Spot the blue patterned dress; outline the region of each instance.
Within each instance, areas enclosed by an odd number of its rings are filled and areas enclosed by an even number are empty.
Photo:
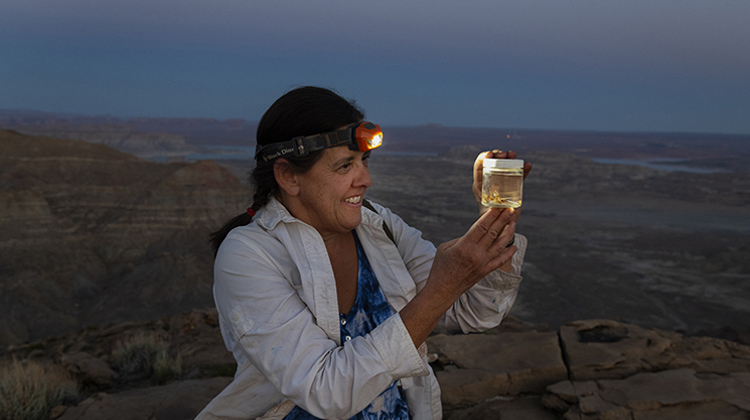
[[[364,336],[394,313],[381,292],[378,281],[374,274],[364,251],[354,230],[353,233],[357,250],[359,268],[357,298],[349,313],[340,315],[340,329],[341,339],[344,343],[358,336]],[[365,409],[351,418],[351,420],[407,420],[411,418],[406,401],[405,393],[395,381],[383,392]],[[286,416],[284,420],[300,420],[319,419],[296,405],[293,410]]]

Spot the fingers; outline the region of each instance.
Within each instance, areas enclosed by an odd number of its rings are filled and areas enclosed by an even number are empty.
[[[490,271],[500,268],[511,260],[518,248],[515,246],[508,246],[515,234],[516,222],[511,220],[506,226],[501,236],[498,237],[492,244],[488,250],[488,255],[493,256],[489,262],[488,267]]]
[[[510,261],[518,248],[515,246],[507,246],[515,234],[516,223],[509,219],[508,215],[514,214],[513,209],[506,209],[488,228],[486,233],[477,244],[477,252],[483,255],[482,273],[481,277],[492,271],[497,269]]]
[[[482,249],[486,249],[497,246],[498,243],[503,247],[509,242],[515,229],[515,222],[512,221],[513,215],[513,209],[508,209],[489,226],[487,233],[483,238],[481,238],[478,244]]]
[[[492,156],[488,156],[493,152],[484,152],[479,154],[475,160],[473,170],[473,182],[472,189],[478,201],[480,200],[481,194],[481,189],[483,169],[483,165],[484,159]]]
[[[516,226],[516,222],[511,220],[504,228],[501,234],[491,243],[490,247],[490,251],[493,251],[499,254],[503,252],[514,236]]]
[[[479,245],[485,249],[489,248],[492,243],[501,236],[506,226],[513,217],[515,212],[514,209],[510,209],[490,208],[486,213],[481,216],[470,228],[464,236],[468,240]]]
[[[492,154],[487,156],[484,158],[505,159],[515,159],[517,155],[516,152],[512,151],[513,150],[509,151],[506,152],[498,149],[494,149],[490,152],[485,152],[490,154]]]
[[[474,165],[474,171],[475,177],[473,178],[477,179],[476,174],[479,174],[479,179],[481,179],[481,177],[483,166],[483,162],[485,158],[490,158],[492,157],[487,155],[493,152],[483,152],[479,154],[475,160]]]
[[[489,271],[490,272],[501,267],[505,264],[512,260],[513,256],[518,249],[516,246],[511,246],[506,248],[504,247],[496,251],[499,253],[497,257],[490,261],[488,265]]]

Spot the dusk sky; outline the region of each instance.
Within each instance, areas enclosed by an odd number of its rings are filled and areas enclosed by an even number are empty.
[[[612,131],[702,132],[750,135],[750,0],[632,0],[622,1],[586,0],[362,1],[262,0],[0,0],[0,109],[28,109],[89,115],[236,118],[256,121],[275,99],[294,86],[309,84],[330,87],[361,105],[370,119],[383,125],[413,125],[434,123],[455,126]]]

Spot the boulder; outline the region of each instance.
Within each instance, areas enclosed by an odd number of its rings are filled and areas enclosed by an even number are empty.
[[[185,380],[162,386],[135,389],[115,394],[99,393],[85,400],[76,406],[67,409],[56,419],[61,420],[130,420],[153,419],[192,419],[207,405],[209,401],[231,382],[231,378],[218,377],[209,379],[197,380]]]
[[[456,406],[475,404],[498,395],[516,394],[543,391],[546,385],[567,378],[567,371],[561,355],[557,333],[551,332],[525,331],[527,332],[508,332],[495,335],[481,334],[457,335],[437,335],[427,339],[429,351],[437,355],[436,375],[441,385],[444,406]]]
[[[727,374],[699,373],[691,369],[675,369],[658,372],[639,373],[624,379],[604,379],[589,381],[564,381],[548,386],[546,395],[542,398],[542,404],[551,410],[559,412],[567,419],[714,419],[746,419],[750,414],[750,373],[742,372]]]
[[[107,386],[112,384],[117,377],[117,373],[112,370],[108,364],[104,361],[85,352],[78,352],[73,354],[63,354],[61,357],[61,364],[68,369],[80,383],[87,384],[94,384],[100,386]]]
[[[471,407],[445,411],[444,416],[444,420],[473,420],[477,419],[488,420],[554,420],[558,418],[555,414],[541,405],[538,396],[518,396],[514,397],[498,397]]]
[[[441,399],[444,407],[464,407],[473,405],[500,395],[505,395],[509,394],[510,383],[508,374],[503,372],[491,372],[480,369],[459,369],[454,366],[448,366],[445,370],[436,372],[436,376],[441,387]]]
[[[722,373],[750,371],[750,347],[724,340],[707,337],[686,337],[677,333],[644,328],[610,320],[587,320],[571,322],[560,328],[560,336],[564,356],[570,371],[570,378],[581,382],[590,379],[625,378],[639,372],[659,371],[669,369],[690,368],[700,372],[709,372]]]

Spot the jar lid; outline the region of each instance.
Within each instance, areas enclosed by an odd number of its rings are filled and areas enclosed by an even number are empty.
[[[483,160],[483,168],[499,168],[510,169],[523,168],[524,161],[520,159],[495,159],[489,158]]]

